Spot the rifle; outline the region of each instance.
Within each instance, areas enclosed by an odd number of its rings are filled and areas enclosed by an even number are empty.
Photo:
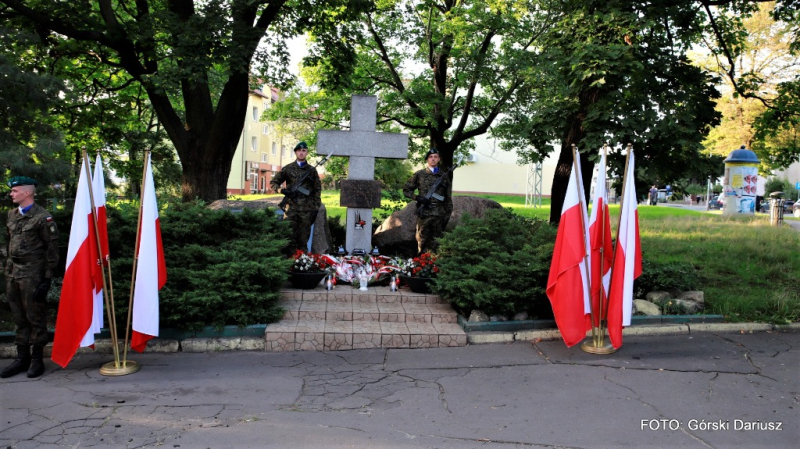
[[[306,170],[296,181],[293,185],[281,190],[281,193],[285,196],[279,204],[279,208],[285,212],[286,210],[286,206],[290,198],[294,198],[299,194],[306,196],[310,195],[310,191],[302,186],[312,172],[312,170]],[[333,150],[329,154],[313,167],[315,169],[325,164],[333,154]]]
[[[441,184],[457,167],[457,165],[453,165],[442,173],[442,174],[435,182],[428,191],[423,197],[428,200],[428,204],[430,204],[430,200],[431,198],[435,199],[439,201],[444,201],[444,197],[435,193],[435,192]],[[419,204],[417,211],[417,215],[420,216],[426,206],[425,204]]]

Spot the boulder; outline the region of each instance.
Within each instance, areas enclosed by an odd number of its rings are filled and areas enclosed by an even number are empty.
[[[235,200],[216,200],[207,207],[213,210],[227,210],[235,213],[240,212],[244,209],[262,210],[267,209],[274,209],[276,214],[283,215],[278,207],[283,197],[275,197],[249,201]],[[327,220],[327,213],[324,203],[320,207],[315,223],[311,252],[323,254],[333,252],[332,239]]]
[[[673,296],[669,292],[663,291],[654,291],[646,293],[645,297],[646,300],[653,303],[664,301],[672,298]]]
[[[527,311],[523,311],[523,312],[516,313],[513,317],[513,321],[524,321],[529,319],[529,315]]]
[[[503,322],[508,321],[508,318],[506,316],[502,315],[493,315],[489,317],[489,320],[492,322]]]
[[[488,322],[489,320],[489,316],[484,312],[476,309],[471,312],[469,317],[468,322]]]
[[[378,246],[383,254],[395,254],[405,256],[415,255],[417,249],[416,236],[416,213],[417,205],[416,201],[411,201],[402,210],[395,212],[385,219],[375,232],[372,238],[373,245]],[[445,231],[454,229],[464,214],[469,214],[473,217],[482,217],[487,209],[494,209],[503,208],[500,204],[493,200],[478,197],[462,196],[453,196],[453,211]]]
[[[641,313],[647,316],[654,316],[661,315],[662,313],[659,307],[651,302],[646,300],[638,299],[634,299],[634,307],[636,312]]]
[[[676,303],[685,309],[687,314],[693,314],[701,312],[704,310],[704,292],[700,291],[688,291],[680,294],[676,299]]]

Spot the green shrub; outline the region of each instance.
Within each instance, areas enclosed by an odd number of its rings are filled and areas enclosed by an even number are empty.
[[[656,291],[667,291],[674,290],[687,291],[699,288],[700,281],[696,271],[692,264],[684,262],[676,262],[662,263],[643,260],[642,265],[642,274],[634,282],[634,294],[635,298],[644,298],[647,292]]]
[[[484,218],[478,219],[465,216],[458,226],[440,239],[439,256],[440,272],[433,287],[436,292],[449,301],[464,314],[469,314],[475,308],[490,314],[508,315],[526,310],[532,316],[540,318],[552,317],[552,311],[545,293],[546,283],[557,230],[544,221],[519,217],[506,209],[487,210]]]
[[[199,203],[173,205],[159,215],[167,272],[167,283],[160,292],[160,326],[188,330],[196,330],[205,326],[245,325],[274,322],[280,318],[282,310],[277,306],[280,288],[286,280],[291,262],[285,255],[287,226],[276,218],[272,211],[255,211],[246,209],[240,213],[210,210]],[[124,329],[128,306],[138,212],[137,206],[120,204],[108,209],[110,246],[112,262],[116,314],[119,329]]]

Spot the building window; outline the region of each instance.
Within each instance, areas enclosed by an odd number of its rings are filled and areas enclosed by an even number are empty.
[[[257,151],[258,144],[257,143],[257,138],[255,137],[251,137],[251,151]]]
[[[267,162],[267,154],[263,152],[261,154],[261,162],[263,163]]]
[[[250,188],[251,192],[253,192],[257,190],[258,186],[258,169],[251,166],[251,170],[249,174],[250,182]]]
[[[271,151],[271,153],[274,157],[276,154],[276,144],[274,141],[272,144]]]
[[[263,110],[265,110],[269,108],[269,104],[268,100],[263,100]]]
[[[252,109],[252,119],[254,122],[258,122],[259,120],[259,116],[258,109],[255,105]]]
[[[268,133],[269,126],[267,125],[263,125],[262,130],[262,134],[267,135]]]
[[[287,157],[288,156],[286,148],[286,146],[284,145],[281,146],[281,151],[283,155],[283,157]]]

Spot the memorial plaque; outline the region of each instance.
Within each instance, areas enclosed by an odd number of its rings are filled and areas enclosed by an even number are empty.
[[[371,180],[358,180],[349,179],[341,181],[340,200],[340,206],[352,208],[371,208],[369,209],[379,208],[381,204],[381,186],[379,181]]]

